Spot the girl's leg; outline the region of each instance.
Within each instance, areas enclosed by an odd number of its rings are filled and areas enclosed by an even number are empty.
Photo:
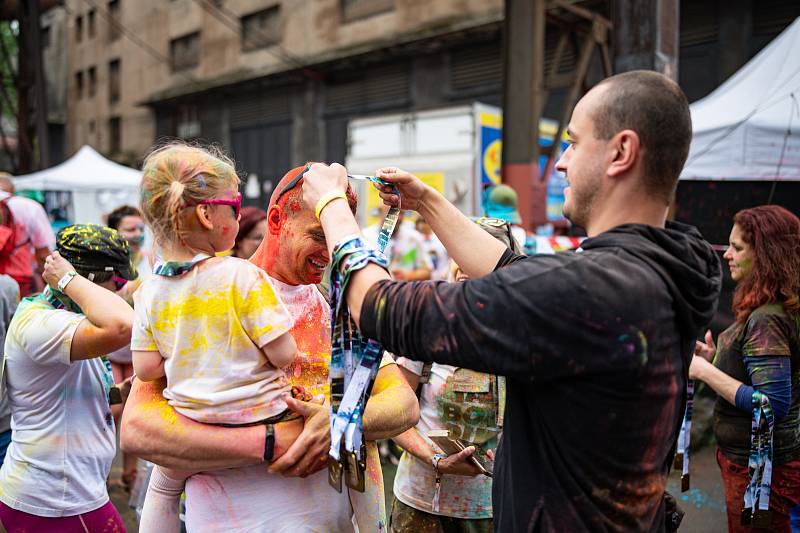
[[[156,465],[152,472],[146,495],[139,528],[140,533],[176,533],[180,532],[179,508],[180,496],[183,491],[186,479],[193,473],[168,469]]]

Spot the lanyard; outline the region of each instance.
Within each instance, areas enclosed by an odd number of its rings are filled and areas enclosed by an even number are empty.
[[[674,466],[681,469],[681,492],[689,491],[690,485],[689,467],[690,453],[690,448],[694,390],[695,382],[690,379],[687,383],[687,402],[685,414],[681,427],[677,445],[677,451]]]
[[[75,313],[82,314],[84,313],[76,303],[63,293],[53,290],[50,286],[46,286],[42,294],[44,298],[54,309],[65,310]]]
[[[208,259],[212,258],[212,256],[200,252],[189,261],[174,261],[158,262],[154,265],[153,272],[154,274],[167,277],[177,277],[189,271],[196,265]]]
[[[100,356],[104,371],[101,379],[105,397],[107,398],[109,405],[122,404],[121,392],[115,384],[113,380],[113,374],[111,364],[106,356]],[[83,311],[70,299],[65,295],[54,291],[48,286],[44,290],[42,295],[45,299],[54,309],[65,310],[76,313],[83,314]]]
[[[768,397],[760,392],[754,391],[752,397],[751,446],[748,463],[750,477],[744,496],[744,506],[741,516],[741,525],[750,525],[756,528],[770,528],[771,514],[769,510],[769,502],[771,486],[773,447],[774,415]]]
[[[388,263],[382,252],[395,228],[400,208],[392,207],[384,220],[379,237],[380,252],[367,245],[360,236],[354,235],[346,237],[335,246],[332,253],[330,290],[332,333],[331,361],[329,374],[331,395],[331,443],[328,466],[329,483],[341,493],[343,473],[348,487],[364,493],[366,461],[363,439],[363,412],[380,365],[383,349],[378,341],[362,337],[350,314],[344,297],[346,288],[352,273],[373,262],[384,268],[388,268]],[[373,176],[359,177],[354,179],[364,179],[384,185],[388,183]]]

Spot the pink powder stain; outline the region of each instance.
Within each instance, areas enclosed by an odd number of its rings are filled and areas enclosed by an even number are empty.
[[[292,212],[297,212],[301,210],[301,206],[299,202],[295,200],[290,203],[289,207]]]
[[[230,229],[228,226],[224,225],[221,230],[221,231],[223,235],[227,235],[230,231]]]

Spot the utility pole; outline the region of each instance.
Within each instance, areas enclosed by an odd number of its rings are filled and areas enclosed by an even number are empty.
[[[19,59],[18,88],[18,142],[19,172],[24,174],[34,170],[34,148],[32,140],[35,136],[38,149],[38,168],[45,168],[49,162],[49,147],[47,125],[47,99],[42,57],[40,19],[40,8],[38,0],[19,0],[18,7],[19,35],[18,40]],[[35,120],[33,125],[30,120],[33,111]]]
[[[546,222],[546,184],[539,179],[538,157],[539,151],[538,118],[544,103],[543,71],[545,40],[545,0],[505,0],[504,41],[504,81],[502,147],[502,180],[518,193],[518,209],[522,218],[522,226],[531,231],[538,225]]]
[[[502,179],[518,193],[518,207],[525,229],[530,231],[547,222],[547,177],[555,162],[556,150],[576,102],[591,84],[587,77],[591,62],[599,53],[599,62],[605,77],[612,75],[608,38],[611,23],[599,14],[566,0],[506,0],[504,44],[504,89],[503,112]],[[561,112],[553,143],[545,149],[539,145],[539,122],[550,94],[556,89],[566,89],[566,97],[561,105]],[[559,40],[548,68],[545,72],[545,34],[548,21]],[[571,42],[577,63],[569,72],[562,72],[559,65]],[[544,175],[540,175],[540,155],[546,156]]]
[[[676,81],[678,77],[679,30],[679,0],[616,0],[611,3],[614,32],[614,72],[622,72],[639,69],[653,70],[662,73]]]

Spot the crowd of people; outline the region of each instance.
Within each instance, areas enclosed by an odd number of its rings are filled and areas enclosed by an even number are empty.
[[[144,160],[140,207],[124,206],[109,214],[107,225],[75,224],[54,234],[42,227],[42,209],[15,195],[10,179],[0,177],[0,268],[0,338],[5,341],[0,377],[0,532],[125,531],[123,521],[108,497],[108,483],[142,487],[140,532],[200,531],[359,532],[675,531],[682,514],[665,490],[694,379],[718,394],[713,424],[731,531],[790,531],[800,523],[800,219],[780,206],[757,206],[736,213],[725,258],[735,284],[733,324],[716,338],[705,331],[717,307],[723,268],[718,256],[695,228],[666,219],[692,135],[688,104],[678,85],[658,73],[639,71],[609,77],[578,101],[569,124],[570,145],[556,165],[568,180],[563,213],[588,234],[578,251],[525,257],[513,190],[499,186],[489,195],[486,217],[470,219],[412,174],[392,166],[377,170],[375,182],[394,224],[361,229],[355,219],[357,201],[344,166],[312,163],[290,170],[276,185],[266,210],[243,206],[235,164],[218,150],[173,141],[155,148]],[[341,385],[339,308],[332,309],[326,286],[336,302],[341,297],[361,335],[383,345],[358,423],[363,424],[363,451],[344,458],[346,485],[342,487],[342,463],[331,455],[332,413],[352,383]],[[392,439],[403,450],[387,509],[377,440]],[[122,479],[108,481],[118,431],[123,460]]]

